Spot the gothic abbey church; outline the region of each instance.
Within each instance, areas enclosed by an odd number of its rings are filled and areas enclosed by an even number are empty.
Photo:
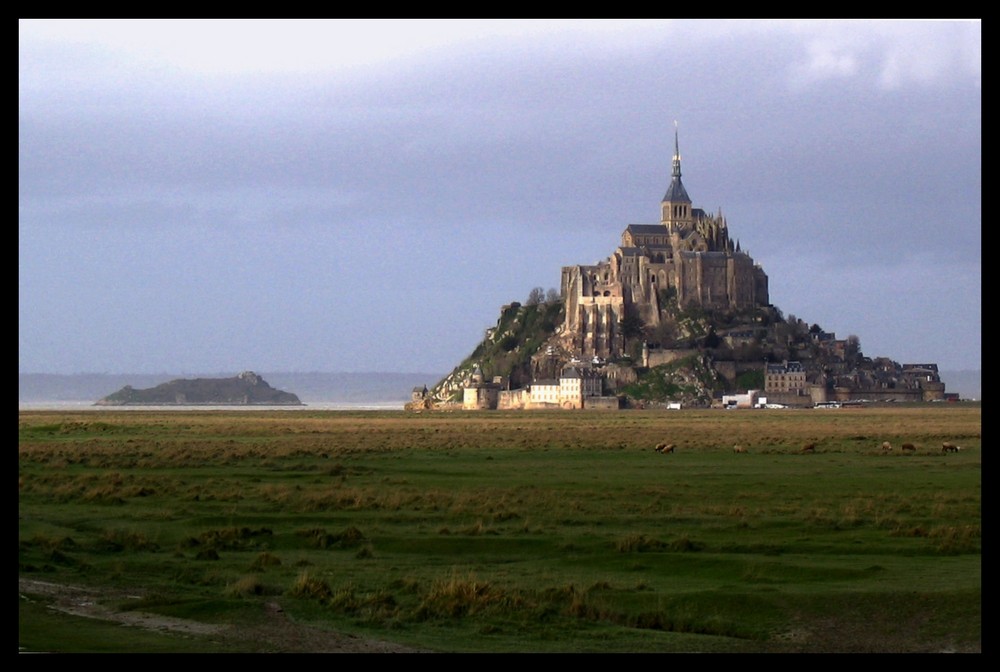
[[[675,129],[675,152],[673,157],[671,182],[661,202],[661,224],[629,224],[621,235],[621,244],[609,258],[597,264],[562,267],[561,291],[566,313],[561,333],[563,346],[585,358],[611,358],[623,353],[622,321],[628,316],[638,317],[647,327],[657,327],[666,301],[673,301],[681,308],[700,307],[713,310],[737,310],[769,305],[768,279],[762,268],[730,239],[726,221],[722,214],[712,215],[694,207],[681,180],[681,162],[677,135]]]

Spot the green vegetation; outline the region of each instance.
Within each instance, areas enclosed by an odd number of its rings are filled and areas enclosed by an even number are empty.
[[[623,388],[622,393],[634,400],[663,402],[672,400],[698,403],[706,406],[711,404],[713,392],[721,391],[723,384],[713,369],[706,365],[700,356],[689,356],[667,364],[657,366],[641,372],[636,382]]]
[[[138,628],[129,628],[126,637],[120,624],[52,612],[46,600],[22,597],[19,602],[19,650],[64,653],[86,652],[94,653],[237,653],[241,650],[201,637],[184,637]]]
[[[503,308],[497,325],[464,361],[456,368],[456,372],[471,372],[474,366],[478,364],[487,380],[499,375],[508,378],[513,387],[526,386],[531,380],[531,358],[554,332],[557,326],[562,323],[563,303],[551,297],[548,302],[535,302],[525,305],[515,302]],[[455,392],[455,400],[461,401],[461,389]],[[535,300],[540,298],[540,289],[536,288],[533,292],[539,293]]]
[[[763,390],[765,385],[765,376],[763,370],[751,370],[743,373],[736,377],[735,385],[737,390],[743,392],[750,390]]]
[[[309,411],[155,412],[151,411],[23,412],[19,414],[19,577],[100,589],[109,610],[147,612],[211,624],[239,623],[261,628],[265,604],[276,604],[296,623],[440,651],[634,652],[977,651],[981,649],[981,412],[978,406],[931,404],[911,407],[784,411],[363,413]],[[213,637],[147,635],[86,621],[94,637],[66,638],[79,619],[38,608],[46,598],[29,593],[20,601],[20,645],[36,651],[232,650]],[[652,448],[664,440],[677,445],[675,454],[661,456]],[[941,441],[956,441],[964,450],[944,455]],[[816,443],[816,454],[800,454],[804,443]],[[898,451],[904,441],[918,446],[913,454]],[[239,650],[262,650],[249,638]],[[734,442],[747,447],[748,454],[733,454]],[[882,440],[898,448],[883,454]]]

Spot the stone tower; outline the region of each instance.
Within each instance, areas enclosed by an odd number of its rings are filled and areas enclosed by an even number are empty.
[[[661,203],[661,222],[670,234],[685,228],[690,228],[692,221],[692,202],[681,181],[681,159],[679,151],[679,142],[677,128],[675,121],[675,149],[672,162],[672,177],[671,182]]]

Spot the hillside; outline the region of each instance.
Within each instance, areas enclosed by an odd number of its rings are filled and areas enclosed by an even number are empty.
[[[723,395],[764,389],[768,363],[796,362],[806,374],[806,383],[845,395],[893,395],[907,399],[931,384],[944,388],[938,373],[934,364],[904,365],[887,357],[867,357],[857,336],[839,339],[819,326],[790,315],[786,318],[778,308],[770,305],[736,310],[714,310],[696,306],[681,308],[674,301],[664,300],[655,328],[631,315],[617,325],[623,338],[621,353],[606,360],[596,357],[582,364],[602,372],[604,394],[621,396],[628,403],[639,404],[678,401],[690,406],[707,406]],[[428,397],[435,404],[461,403],[463,390],[478,370],[485,380],[501,379],[508,390],[526,387],[534,380],[557,377],[563,367],[580,362],[571,345],[580,336],[566,326],[562,301],[553,300],[524,306],[516,302],[503,306],[496,327],[489,329],[470,355],[433,387]],[[966,398],[979,398],[978,385]],[[968,384],[973,376],[955,374]]]
[[[502,376],[512,388],[527,386],[534,378],[554,375],[556,371],[544,372],[532,370],[532,359],[551,338],[563,320],[563,306],[561,301],[538,301],[523,305],[515,301],[502,307],[496,326],[487,330],[482,341],[476,346],[473,352],[430,390],[430,398],[438,402],[461,402],[461,390],[471,379],[474,371],[478,368],[487,380]]]

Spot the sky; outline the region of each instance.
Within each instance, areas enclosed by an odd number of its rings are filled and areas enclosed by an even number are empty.
[[[244,371],[448,373],[472,352],[507,303],[526,300],[532,287],[559,288],[561,267],[597,263],[613,253],[627,224],[657,224],[678,134],[684,184],[695,208],[726,215],[730,233],[768,274],[771,302],[783,312],[843,337],[856,336],[865,355],[956,370],[981,368],[981,22],[977,19],[935,20],[347,20],[19,20],[19,373],[195,373]]]

